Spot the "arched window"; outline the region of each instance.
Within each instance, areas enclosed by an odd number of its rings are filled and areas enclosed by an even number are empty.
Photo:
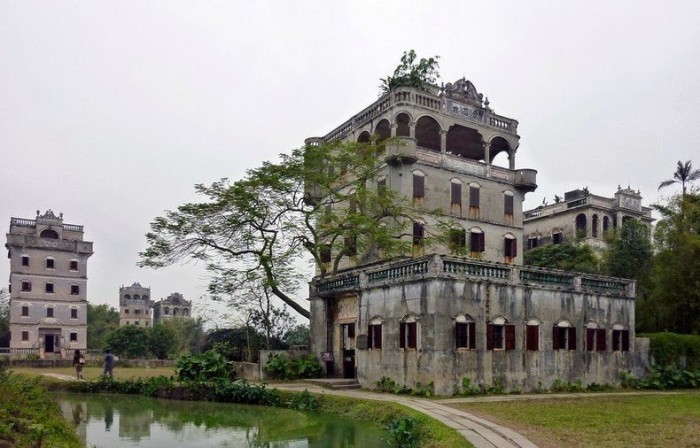
[[[169,315],[170,314],[170,310],[169,307],[164,307],[163,311],[165,315]]]
[[[597,214],[592,215],[592,237],[597,238],[599,234],[599,218]]]
[[[370,141],[371,140],[369,131],[363,131],[358,137],[357,142],[362,143],[369,143]]]
[[[613,351],[629,351],[630,347],[630,334],[629,330],[625,328],[622,324],[614,324],[612,332],[612,345]]]
[[[134,294],[133,297],[134,300],[140,300],[140,296],[138,294]]]
[[[391,125],[387,119],[382,119],[377,125],[374,132],[380,142],[381,141],[391,138]]]
[[[58,233],[55,231],[51,229],[44,229],[40,234],[40,238],[54,239],[58,239],[59,237]]]
[[[553,327],[553,350],[576,350],[576,328],[572,326],[568,320],[562,320]]]
[[[537,233],[533,233],[528,236],[527,242],[527,246],[528,250],[534,249],[534,248],[538,247],[539,243],[539,236]]]
[[[397,115],[396,119],[396,123],[397,127],[396,132],[397,137],[410,137],[410,124],[409,126],[410,120],[408,114],[402,113]]]
[[[604,216],[603,219],[603,231],[604,233],[608,232],[608,231],[610,227],[610,220],[608,216]]]
[[[417,200],[422,200],[425,196],[425,173],[419,170],[415,170],[413,173],[413,197],[414,201]]]
[[[399,348],[410,349],[417,349],[417,320],[415,315],[410,314],[405,316],[400,323],[399,336]]]
[[[473,227],[469,230],[470,234],[470,256],[475,257],[479,257],[485,250],[485,234],[479,227]]]
[[[475,323],[471,316],[464,314],[460,314],[455,317],[455,341],[457,349],[475,349]]]
[[[526,351],[539,351],[539,328],[540,324],[539,320],[533,318],[528,320],[526,324]]]
[[[508,190],[503,192],[504,196],[504,220],[507,225],[513,225],[514,221],[514,193]]]
[[[461,227],[455,227],[450,229],[449,230],[449,248],[451,253],[458,255],[463,255],[466,249],[466,231]]]
[[[450,185],[450,211],[453,216],[461,217],[462,213],[462,181],[457,178],[452,178]]]
[[[587,234],[587,218],[585,214],[581,213],[576,216],[575,220],[576,238],[581,239],[586,238]]]
[[[469,218],[474,219],[480,219],[480,185],[473,182],[469,184]]]
[[[493,318],[491,322],[487,324],[487,350],[515,350],[515,329],[514,325],[508,324],[506,319],[501,316]]]
[[[586,351],[595,351],[602,352],[606,351],[606,331],[604,328],[600,328],[596,321],[589,321],[586,326]]]
[[[508,233],[504,235],[504,259],[505,263],[513,263],[517,255],[517,238],[512,234]]]
[[[421,116],[416,123],[415,137],[417,141],[417,146],[427,149],[439,152],[441,149],[440,125],[434,118],[427,116]]]
[[[555,244],[563,244],[564,240],[563,236],[563,232],[558,228],[553,228],[551,234],[552,243]]]
[[[173,310],[173,316],[177,316],[179,315],[179,311],[180,311],[178,307],[174,307]]]
[[[125,294],[124,297],[124,299],[129,300],[131,299],[131,295],[129,294]]]
[[[368,349],[382,349],[382,327],[383,321],[380,317],[375,317],[370,320],[368,327]]]

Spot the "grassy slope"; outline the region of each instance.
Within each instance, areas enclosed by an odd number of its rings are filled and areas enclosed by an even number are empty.
[[[116,367],[113,372],[116,379],[122,379],[142,377],[171,376],[175,376],[175,369],[171,367],[145,368],[134,367],[132,368],[120,368]],[[67,375],[75,378],[75,369],[71,367],[32,368],[28,367],[11,367],[11,370],[15,373],[31,376],[40,376],[44,373],[51,373]],[[97,379],[103,374],[103,369],[99,367],[85,367],[83,371],[83,375],[86,380],[92,380]]]
[[[670,447],[699,446],[700,436],[700,393],[695,391],[672,395],[600,396],[588,398],[537,400],[487,403],[459,403],[452,406],[514,428],[542,447],[576,447],[597,446],[618,447],[641,446],[659,446]]]

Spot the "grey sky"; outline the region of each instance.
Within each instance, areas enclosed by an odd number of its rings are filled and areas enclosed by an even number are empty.
[[[95,242],[95,253],[89,264],[89,300],[117,306],[118,286],[136,281],[151,287],[154,299],[178,290],[189,300],[202,296],[206,281],[195,266],[175,266],[156,272],[135,267],[151,219],[195,197],[192,185],[241,176],[245,170],[303,143],[307,136],[323,135],[377,98],[379,79],[392,71],[404,50],[415,49],[421,57],[440,55],[440,71],[446,83],[466,75],[489,99],[493,110],[520,121],[521,144],[516,159],[518,167],[538,169],[538,190],[528,195],[527,208],[572,188],[587,186],[596,194],[611,195],[619,184],[641,190],[647,205],[658,199],[657,184],[671,176],[677,160],[692,160],[700,168],[700,70],[700,3],[696,1],[479,2],[451,1],[314,2],[297,0],[272,2],[0,1],[0,151],[3,169],[0,178],[0,227],[8,231],[10,216],[33,218],[37,209],[63,212],[66,222],[85,225],[85,238]],[[0,259],[0,279],[9,278],[9,260]]]

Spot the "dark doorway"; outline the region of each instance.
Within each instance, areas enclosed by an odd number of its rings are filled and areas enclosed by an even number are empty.
[[[45,346],[44,348],[46,353],[53,353],[54,351],[54,336],[52,335],[45,335]]]
[[[349,323],[347,324],[341,324],[342,345],[343,355],[343,378],[356,378],[355,359],[355,323]]]

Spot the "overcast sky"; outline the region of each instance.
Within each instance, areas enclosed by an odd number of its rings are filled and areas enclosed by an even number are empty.
[[[206,280],[198,266],[175,266],[156,271],[135,266],[153,217],[195,198],[193,184],[240,177],[245,170],[301,145],[306,137],[323,135],[377,99],[379,79],[392,72],[404,50],[415,49],[420,57],[440,55],[440,70],[444,83],[466,76],[486,96],[495,112],[518,120],[521,141],[516,160],[517,168],[537,168],[539,189],[527,197],[526,208],[569,190],[587,185],[594,194],[611,196],[619,184],[641,190],[646,205],[658,201],[657,184],[671,177],[677,160],[693,160],[700,169],[700,4],[697,0],[660,2],[642,1],[404,1],[329,2],[325,1],[153,1],[8,1],[0,3],[0,226],[9,229],[10,217],[34,218],[37,209],[63,212],[66,223],[85,225],[85,238],[94,242],[95,253],[89,262],[88,300],[118,306],[118,288],[136,281],[151,288],[156,299],[177,291],[197,301],[205,291]],[[9,261],[0,258],[0,278],[9,279]]]

